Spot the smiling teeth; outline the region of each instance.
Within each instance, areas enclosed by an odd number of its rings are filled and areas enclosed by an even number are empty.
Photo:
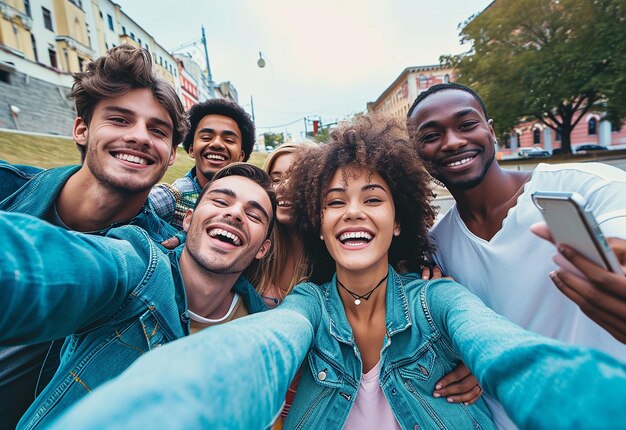
[[[225,161],[226,159],[226,157],[222,155],[214,154],[209,154],[204,156],[207,159],[211,159],[221,161]]]
[[[473,157],[469,157],[452,163],[447,164],[447,167],[451,167],[458,166],[465,164],[469,162],[473,159]]]
[[[291,202],[286,200],[279,200],[277,203],[277,205],[281,207],[286,206],[291,206]]]
[[[114,155],[115,158],[132,163],[137,164],[144,165],[148,164],[146,160],[137,156],[132,155],[123,153],[119,153]]]
[[[209,235],[211,237],[222,236],[227,238],[231,240],[232,241],[234,245],[238,246],[241,244],[241,240],[239,237],[234,234],[223,229],[217,228],[210,230]]]
[[[342,233],[339,237],[339,241],[343,242],[349,239],[365,239],[368,241],[372,240],[372,235],[367,232],[361,231],[359,232],[350,232]]]

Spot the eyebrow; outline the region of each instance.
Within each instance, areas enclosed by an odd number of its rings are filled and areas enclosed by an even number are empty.
[[[466,108],[454,113],[453,118],[458,119],[468,115],[469,114],[474,113],[478,113],[477,109],[471,108]],[[437,121],[433,120],[424,123],[419,126],[417,130],[419,132],[426,128],[435,127],[439,124]]]
[[[135,116],[136,114],[135,112],[129,109],[119,106],[107,106],[102,109],[114,113],[118,113],[127,115],[131,116]],[[150,117],[150,121],[152,121],[167,128],[169,131],[173,131],[173,126],[168,122],[160,118],[156,117]]]
[[[198,129],[198,134],[205,133],[215,133],[215,129],[205,127],[199,130]],[[229,130],[224,130],[221,134],[234,136],[236,137],[240,137],[239,136],[235,131]]]
[[[214,189],[207,192],[207,194],[213,194],[215,193],[225,195],[233,198],[237,197],[236,193],[232,190],[227,188],[217,188],[219,189]],[[268,221],[270,218],[270,216],[260,203],[254,200],[248,200],[247,204],[260,211]]]
[[[375,183],[371,183],[365,185],[361,187],[361,190],[364,191],[371,188],[376,188],[381,190],[387,193],[387,190],[381,185]],[[327,195],[333,192],[346,192],[346,188],[336,187],[332,188],[327,191]]]

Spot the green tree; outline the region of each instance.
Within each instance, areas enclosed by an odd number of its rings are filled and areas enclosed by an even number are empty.
[[[266,147],[270,147],[274,148],[284,143],[284,134],[282,133],[277,133],[267,132],[263,134],[264,138],[264,143]]]
[[[522,119],[537,119],[552,129],[560,131],[562,152],[571,153],[571,131],[590,110],[606,114],[606,118],[615,124],[621,123],[626,114],[626,0],[496,0],[484,11],[466,22],[460,34],[462,43],[471,43],[472,49],[468,53],[455,56],[442,56],[441,62],[458,70],[458,81],[471,87],[484,97],[490,114],[494,118],[497,134],[507,131]]]

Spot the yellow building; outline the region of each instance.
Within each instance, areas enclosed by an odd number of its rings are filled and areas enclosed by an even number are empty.
[[[446,68],[439,65],[410,67],[406,68],[378,98],[376,101],[367,103],[367,111],[373,113],[380,113],[390,115],[404,120],[412,103],[419,94],[434,85],[441,83],[453,82],[455,78],[454,70],[450,68]]]
[[[90,61],[93,57],[94,52],[91,48],[87,31],[86,18],[86,14],[82,7],[82,2],[69,0],[54,0],[54,6],[56,29],[55,28],[57,53],[60,57],[58,67],[65,72],[71,73],[78,72],[83,70],[83,64]]]
[[[0,0],[0,44],[19,56],[35,60],[35,55],[31,38],[31,30],[33,25],[33,21],[30,11],[26,9],[26,3],[22,0]]]

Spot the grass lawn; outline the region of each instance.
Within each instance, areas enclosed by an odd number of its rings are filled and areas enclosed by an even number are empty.
[[[5,132],[0,132],[0,159],[16,164],[24,164],[47,168],[76,164],[80,164],[80,156],[73,140],[60,137],[34,136],[17,133]],[[166,172],[163,181],[170,183],[187,173],[194,165],[193,161],[180,145],[177,154],[176,161]],[[268,154],[261,152],[254,152],[250,157],[249,162],[261,167]]]

